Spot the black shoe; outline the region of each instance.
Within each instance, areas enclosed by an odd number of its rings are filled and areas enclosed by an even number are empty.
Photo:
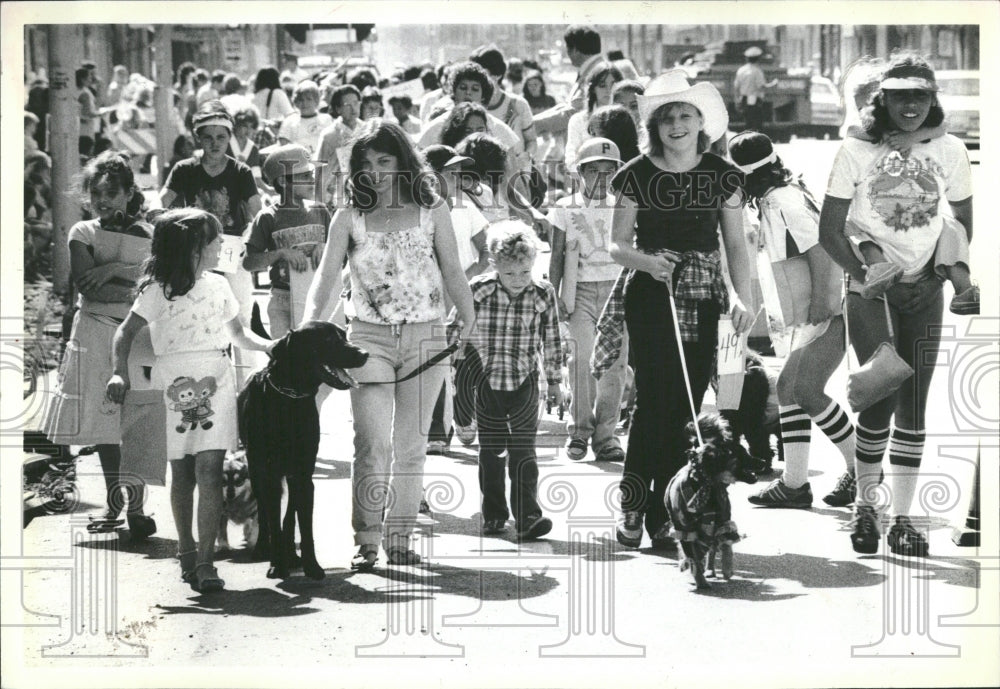
[[[677,552],[678,548],[676,540],[670,536],[670,524],[668,521],[658,529],[651,537],[651,546],[653,550],[667,552]]]
[[[484,520],[481,532],[484,535],[498,535],[503,534],[506,530],[507,519],[488,519]]]
[[[157,532],[156,522],[150,516],[141,515],[128,515],[127,520],[131,539],[134,541],[144,541]]]
[[[844,507],[853,503],[856,495],[856,482],[855,478],[852,474],[845,472],[838,480],[834,488],[830,493],[823,497],[823,501],[830,506],[839,507]]]
[[[864,554],[873,554],[877,553],[880,536],[878,521],[874,508],[867,506],[857,506],[854,524],[854,529],[851,535],[851,540],[853,548],[856,552]]]
[[[752,504],[764,507],[811,509],[813,498],[810,485],[808,482],[797,488],[790,488],[779,477],[755,494],[748,497],[748,501]]]
[[[543,516],[540,516],[530,521],[526,528],[519,530],[517,535],[519,540],[531,540],[539,538],[547,534],[551,531],[553,525],[550,519]]]
[[[619,543],[627,547],[636,548],[640,546],[642,538],[643,518],[643,513],[638,511],[625,511],[620,519],[616,528],[616,537]]]
[[[890,550],[893,554],[916,557],[928,557],[928,544],[923,534],[915,528],[909,518],[904,516],[897,516],[894,523],[889,532],[887,539]]]

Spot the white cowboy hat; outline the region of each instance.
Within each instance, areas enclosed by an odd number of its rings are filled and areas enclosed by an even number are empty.
[[[703,129],[712,142],[718,139],[726,132],[728,125],[728,114],[724,101],[715,86],[707,82],[699,82],[691,86],[687,79],[687,73],[682,69],[672,69],[658,76],[649,82],[643,95],[636,97],[641,118],[644,123],[656,109],[665,104],[676,102],[688,103],[698,109],[704,120]]]

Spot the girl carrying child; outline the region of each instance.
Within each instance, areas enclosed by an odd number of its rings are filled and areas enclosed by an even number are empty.
[[[126,364],[136,333],[148,323],[156,359],[152,373],[153,388],[165,390],[167,455],[171,463],[171,505],[177,530],[182,579],[201,592],[222,590],[224,583],[213,564],[214,545],[222,514],[222,467],[226,451],[235,448],[237,438],[236,387],[233,365],[225,350],[230,344],[265,352],[270,342],[244,330],[238,317],[239,305],[225,278],[210,272],[219,260],[222,227],[213,215],[195,208],[169,210],[156,218],[151,252],[135,303],[113,338],[113,373],[107,381],[106,392],[108,400],[121,405],[131,382]],[[197,545],[192,534],[194,486],[199,487]]]
[[[902,173],[915,144],[928,143],[947,134],[942,110],[932,114],[915,131],[905,131],[876,120],[873,115],[874,109],[873,100],[880,91],[880,70],[871,65],[867,74],[853,89],[854,103],[861,119],[861,126],[853,125],[847,128],[845,136],[863,141],[887,144],[894,152],[894,163]],[[948,310],[958,315],[978,315],[980,311],[980,289],[972,283],[969,267],[969,237],[965,227],[952,216],[945,214],[943,218],[943,229],[935,249],[934,269],[940,280],[950,281],[955,291]],[[846,232],[853,237],[866,266],[866,282],[860,289],[863,297],[871,299],[882,294],[902,277],[903,270],[899,265],[888,260],[881,247],[860,231],[857,224],[849,219]]]
[[[808,480],[808,467],[811,420],[815,422],[840,450],[847,469],[824,502],[840,507],[853,502],[855,485],[853,461],[855,449],[854,429],[845,410],[824,392],[825,385],[842,360],[844,353],[842,294],[843,272],[819,244],[818,224],[819,208],[809,191],[797,181],[776,154],[770,139],[760,132],[748,131],[736,135],[729,143],[730,158],[746,175],[744,194],[759,213],[761,247],[771,265],[761,270],[762,280],[771,277],[780,303],[770,308],[779,312],[786,328],[792,328],[791,350],[777,382],[780,424],[785,463],[785,473],[748,499],[753,504],[766,507],[811,508],[813,495]]]
[[[55,399],[48,409],[44,426],[47,438],[58,444],[96,445],[106,485],[106,510],[100,518],[93,520],[93,528],[120,523],[118,517],[124,505],[119,492],[124,487],[128,500],[127,518],[131,537],[137,541],[146,538],[157,531],[153,519],[143,514],[143,483],[124,482],[121,464],[120,409],[104,401],[103,387],[112,370],[112,337],[129,310],[136,280],[141,276],[141,264],[149,249],[150,227],[141,220],[142,195],[135,186],[133,172],[127,156],[108,150],[90,161],[82,173],[81,188],[89,195],[90,209],[96,218],[75,224],[70,230],[68,238],[71,274],[80,293],[79,306],[61,366]],[[130,361],[135,375],[141,378],[140,361]],[[122,368],[126,366],[127,357],[122,359]]]

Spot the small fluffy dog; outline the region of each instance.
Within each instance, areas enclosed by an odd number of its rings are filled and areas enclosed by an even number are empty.
[[[245,453],[241,451],[227,456],[223,465],[223,488],[224,508],[217,539],[217,550],[230,549],[227,530],[229,522],[242,526],[246,548],[253,550],[255,558],[261,556],[263,548],[258,548],[259,527],[257,502],[251,485]]]
[[[714,549],[721,551],[723,576],[728,579],[732,576],[732,544],[740,540],[736,524],[732,521],[731,506],[727,490],[728,486],[737,481],[754,484],[757,479],[754,469],[759,464],[732,435],[728,424],[719,414],[703,413],[697,418],[704,445],[699,447],[692,422],[687,425],[691,446],[688,452],[688,464],[681,468],[668,484],[664,500],[670,521],[672,534],[680,543],[684,556],[680,565],[681,571],[691,568],[697,588],[701,589],[710,588],[705,576],[706,560],[711,560],[711,570],[714,576]]]

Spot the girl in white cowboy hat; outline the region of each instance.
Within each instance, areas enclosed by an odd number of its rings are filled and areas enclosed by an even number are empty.
[[[621,485],[623,514],[616,534],[620,543],[636,548],[641,541],[643,520],[656,548],[670,546],[669,526],[663,500],[668,479],[685,464],[684,452],[688,444],[684,428],[691,416],[668,290],[674,292],[680,337],[687,366],[694,405],[698,409],[712,373],[719,317],[731,314],[737,332],[746,332],[752,321],[743,304],[750,298],[750,280],[742,224],[742,172],[708,150],[710,143],[723,135],[729,122],[726,108],[716,88],[708,83],[688,84],[684,70],[670,70],[651,81],[637,102],[649,136],[647,153],[628,162],[611,181],[616,197],[610,253],[625,268],[598,324],[599,338],[592,365],[596,376],[615,360],[623,320],[633,349],[637,398]],[[720,231],[727,253],[730,278],[737,295],[731,302],[723,277],[720,254]]]

